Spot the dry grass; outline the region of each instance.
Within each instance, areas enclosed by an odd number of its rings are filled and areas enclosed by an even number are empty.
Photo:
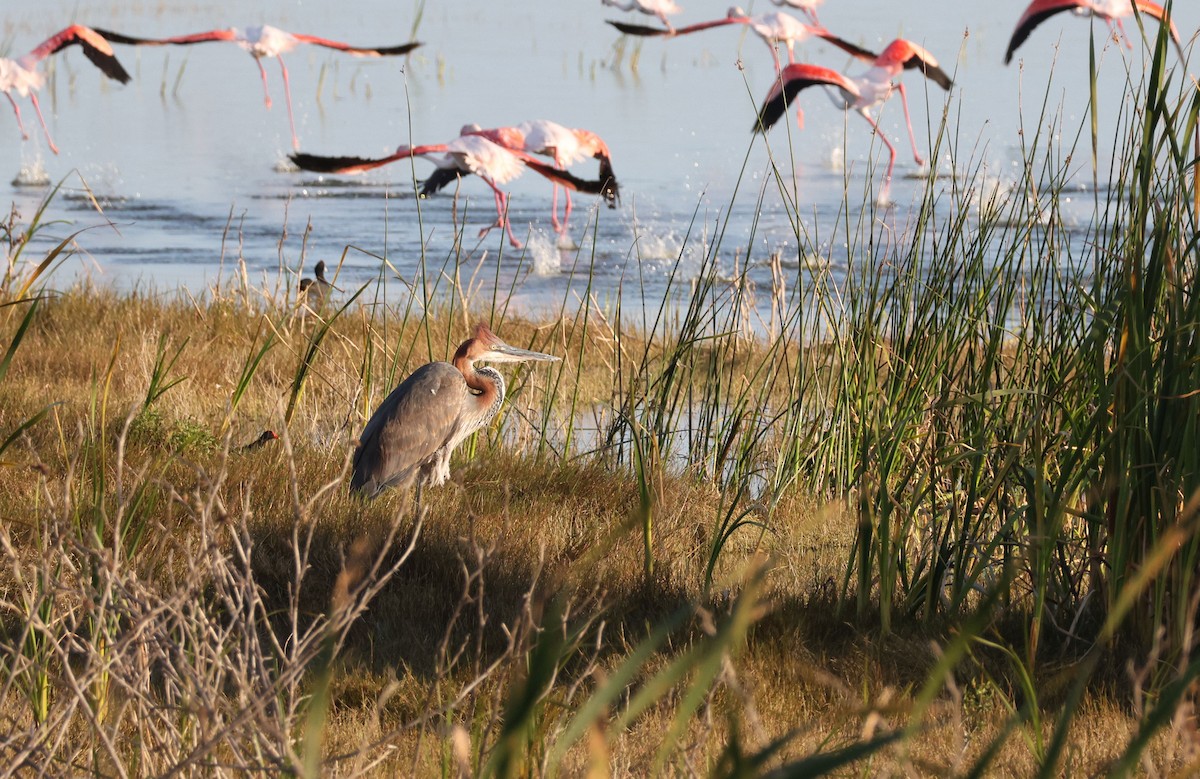
[[[236,451],[265,427],[282,429],[287,397],[314,324],[280,309],[80,288],[46,300],[0,388],[0,430],[11,430],[52,401],[54,410],[8,451],[0,476],[5,563],[0,574],[5,650],[0,749],[10,765],[58,773],[159,774],[173,767],[219,774],[248,770],[415,775],[477,773],[489,758],[543,637],[564,631],[569,646],[530,726],[526,770],[537,774],[571,714],[619,670],[654,627],[679,611],[690,616],[632,677],[642,683],[706,640],[735,611],[748,576],[769,559],[753,627],[724,655],[716,677],[661,767],[680,773],[709,773],[730,743],[750,751],[799,729],[772,765],[912,723],[918,695],[952,634],[937,625],[899,629],[887,636],[839,611],[839,591],[855,530],[850,510],[789,495],[775,508],[769,533],[744,528],[725,546],[710,594],[701,588],[722,495],[709,482],[658,469],[653,472],[655,572],[645,580],[636,478],[593,457],[563,460],[537,448],[536,413],[546,393],[579,394],[583,407],[612,401],[616,350],[641,355],[646,343],[598,325],[507,320],[495,328],[510,342],[585,357],[556,385],[530,370],[502,448],[481,437],[477,456],[456,458],[453,483],[429,493],[419,533],[402,494],[364,505],[346,494],[344,479],[355,433],[390,384],[430,358],[444,359],[465,330],[462,314],[401,321],[355,309],[333,323],[282,441],[258,451]],[[961,773],[1003,730],[1021,694],[1004,659],[981,651],[957,663],[913,737],[858,764],[867,775]],[[623,729],[603,716],[561,764],[569,775],[600,765],[618,776],[649,772],[688,687],[677,683]],[[1135,705],[1093,689],[1072,722],[1066,768],[1094,775],[1121,753],[1140,716]],[[1061,697],[1047,693],[1043,723],[1021,725],[993,764],[996,776],[1033,774]],[[1196,758],[1195,724],[1183,719],[1157,738],[1145,759],[1176,768]],[[147,409],[143,407],[161,337],[172,352],[188,339],[166,379],[186,378]],[[232,418],[229,401],[245,362],[271,331],[276,339]],[[39,725],[28,681],[48,669],[47,724]],[[364,398],[361,378],[367,349],[373,349],[371,391]],[[1,328],[7,342],[20,318],[8,307]],[[30,623],[51,643],[38,649],[27,642]]]

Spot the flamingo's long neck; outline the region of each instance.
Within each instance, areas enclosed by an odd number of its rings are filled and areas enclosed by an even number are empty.
[[[437,153],[446,152],[448,149],[446,144],[434,144],[430,145],[423,145],[408,148],[397,152],[397,157],[402,158],[410,156],[420,156]]]

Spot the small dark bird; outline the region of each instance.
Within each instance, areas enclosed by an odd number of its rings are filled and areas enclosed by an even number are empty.
[[[402,489],[416,483],[418,504],[421,488],[426,484],[438,487],[450,477],[449,464],[452,453],[459,443],[492,420],[503,404],[506,388],[502,374],[490,367],[475,368],[475,362],[558,361],[559,357],[514,347],[504,343],[483,323],[476,325],[474,336],[461,344],[451,362],[434,362],[422,366],[395,388],[377,409],[365,426],[353,458],[351,490],[370,500],[392,486]]]
[[[314,274],[315,278],[305,277],[301,279],[299,287],[299,295],[300,303],[315,311],[324,304],[333,285],[325,278],[326,265],[325,261],[319,261],[314,268]]]
[[[279,438],[278,434],[271,430],[264,430],[258,438],[240,447],[240,451],[251,451],[261,448],[266,444]]]

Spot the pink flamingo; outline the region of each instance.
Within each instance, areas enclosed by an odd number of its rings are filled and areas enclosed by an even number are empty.
[[[781,7],[790,7],[799,10],[807,15],[814,24],[819,24],[816,12],[816,8],[824,2],[824,0],[771,0],[775,5]]]
[[[657,17],[667,28],[669,32],[675,30],[667,18],[667,15],[678,13],[683,9],[672,0],[630,0],[623,4],[616,0],[601,0],[602,5],[612,7],[626,12],[635,11]]]
[[[919,69],[927,77],[945,89],[952,87],[952,81],[929,52],[916,44],[903,39],[896,39],[881,53],[870,70],[856,79],[851,79],[834,70],[807,64],[793,64],[784,69],[776,80],[761,107],[754,128],[755,132],[765,132],[776,123],[786,110],[788,104],[801,90],[814,85],[834,86],[838,89],[833,99],[846,109],[853,109],[863,116],[889,150],[890,158],[879,203],[887,203],[897,150],[882,132],[869,111],[890,98],[894,90],[899,91],[916,163],[921,166],[924,161],[917,148],[910,117],[904,85],[892,81],[905,69]]]
[[[782,69],[776,46],[782,42],[787,48],[789,64],[794,63],[794,45],[812,36],[820,37],[857,58],[869,62],[876,58],[876,54],[834,36],[823,27],[807,24],[793,16],[778,11],[750,17],[739,6],[730,7],[725,18],[695,24],[673,30],[609,21],[610,25],[627,34],[646,37],[653,36],[675,37],[727,25],[739,24],[747,26],[766,43],[771,52],[777,74]]]
[[[424,145],[414,147],[400,146],[394,154],[382,158],[330,157],[298,153],[291,155],[293,162],[302,169],[316,172],[350,174],[363,172],[411,157],[444,154],[441,158],[432,160],[440,172],[451,171],[477,174],[493,191],[497,212],[497,222],[479,232],[481,239],[494,227],[504,227],[512,246],[519,249],[522,245],[513,234],[507,215],[508,196],[498,187],[516,178],[529,168],[551,180],[580,191],[601,192],[601,182],[585,181],[537,160],[527,153],[505,148],[480,135],[463,135],[445,144]]]
[[[72,25],[52,36],[28,53],[17,59],[0,58],[0,88],[5,94],[13,108],[18,126],[24,140],[29,137],[22,121],[19,107],[12,95],[14,91],[21,97],[29,97],[43,129],[49,148],[56,155],[59,151],[51,137],[41,111],[36,92],[44,83],[44,76],[36,68],[41,61],[65,48],[77,44],[81,46],[85,54],[106,76],[123,84],[129,82],[130,77],[115,56],[109,43],[95,31],[80,25]]]
[[[1180,36],[1173,22],[1167,18],[1165,10],[1159,5],[1148,0],[1033,0],[1021,16],[1010,40],[1005,57],[1005,64],[1010,63],[1015,50],[1022,45],[1036,27],[1044,21],[1061,12],[1070,11],[1078,15],[1093,15],[1106,21],[1110,28],[1114,26],[1128,47],[1133,48],[1125,32],[1122,19],[1132,15],[1136,11],[1153,17],[1161,23],[1168,23],[1171,36],[1181,59],[1184,58]]]
[[[557,169],[564,170],[576,162],[590,157],[599,160],[599,175],[602,185],[601,192],[610,208],[614,208],[619,192],[608,146],[599,136],[589,130],[569,128],[548,120],[531,120],[516,126],[484,129],[475,124],[465,125],[460,132],[464,135],[480,135],[506,148],[551,157]],[[552,223],[557,232],[564,233],[573,207],[570,192],[573,187],[562,186],[565,197],[564,215],[560,223],[557,213],[559,182],[553,180]],[[450,179],[443,181],[429,177],[422,190],[422,194],[430,194],[445,185]],[[605,186],[605,182],[611,182],[611,186]]]
[[[315,36],[289,32],[267,25],[242,28],[231,28],[214,30],[187,35],[157,39],[139,38],[103,30],[95,30],[111,42],[129,45],[187,45],[215,41],[234,42],[251,55],[259,69],[264,89],[265,105],[269,109],[272,105],[265,68],[262,63],[263,58],[277,58],[281,69],[293,145],[295,149],[299,148],[293,113],[288,71],[282,56],[302,44],[311,44],[333,49],[357,56],[373,57],[403,55],[420,46],[420,41],[389,47],[360,47]]]

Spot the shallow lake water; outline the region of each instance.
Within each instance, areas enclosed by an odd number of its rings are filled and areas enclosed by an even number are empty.
[[[778,251],[791,278],[821,266],[836,276],[849,262],[844,220],[903,236],[926,181],[911,157],[898,98],[884,106],[880,126],[899,150],[891,208],[861,213],[867,187],[877,187],[888,155],[860,117],[846,114],[816,89],[801,94],[806,126],[775,127],[766,140],[750,133],[756,109],[774,77],[770,54],[760,40],[739,26],[672,40],[624,40],[605,19],[655,24],[651,18],[600,6],[599,0],[512,2],[465,0],[318,2],[77,2],[8,0],[1,15],[0,47],[16,57],[72,21],[148,38],[261,23],[372,47],[419,39],[425,44],[409,57],[364,59],[308,45],[286,55],[303,152],[381,157],[401,145],[449,142],[465,122],[497,127],[540,117],[595,131],[609,143],[622,195],[618,210],[601,209],[590,196],[577,196],[567,249],[550,228],[550,185],[531,173],[511,185],[511,220],[527,249],[514,252],[496,229],[480,242],[474,236],[494,218],[491,192],[478,180],[463,180],[459,194],[416,200],[413,181],[434,169],[429,161],[402,162],[354,177],[295,172],[284,164],[291,145],[278,62],[264,61],[275,106],[267,111],[254,61],[231,44],[116,49],[134,79],[125,87],[106,80],[74,49],[53,59],[41,100],[61,155],[49,155],[28,100],[20,100],[31,140],[22,142],[7,107],[0,119],[0,196],[28,218],[48,191],[45,182],[64,182],[45,218],[60,221],[38,238],[46,246],[79,229],[80,252],[58,274],[86,273],[103,284],[197,294],[244,263],[252,282],[272,286],[321,259],[340,267],[337,283],[346,290],[385,277],[390,298],[421,271],[459,260],[485,293],[495,286],[529,312],[553,308],[590,283],[598,300],[642,298],[656,306],[678,257],[682,274],[694,273],[718,235],[720,263],[749,265],[768,284],[767,257]],[[1103,201],[1118,123],[1129,119],[1130,83],[1147,67],[1147,53],[1113,43],[1104,24],[1062,13],[1037,29],[1006,68],[1003,53],[1024,4],[971,0],[828,0],[820,19],[834,33],[876,51],[900,35],[926,46],[957,82],[948,95],[913,71],[905,74],[918,144],[927,151],[945,112],[949,119],[935,187],[984,165],[973,185],[1011,189],[1020,178],[1021,145],[1049,114],[1048,145],[1064,156],[1080,136],[1063,215],[1083,243],[1095,211],[1097,181]],[[1089,34],[1099,51],[1099,173],[1093,173],[1087,129]],[[857,74],[865,68],[820,40],[799,45],[796,58]],[[683,0],[676,25],[725,16],[727,1]],[[1175,20],[1186,42],[1200,25],[1200,7],[1179,2]],[[770,169],[773,159],[797,201],[802,240]],[[746,8],[751,14],[777,10],[761,0]],[[591,160],[576,173],[595,177]]]

